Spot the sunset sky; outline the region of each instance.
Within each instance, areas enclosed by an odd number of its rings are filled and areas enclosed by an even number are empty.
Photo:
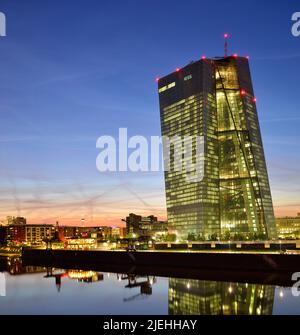
[[[229,52],[249,56],[271,187],[276,215],[294,215],[300,212],[300,39],[291,34],[292,14],[300,9],[300,1],[199,1],[143,0],[115,1],[81,0],[72,1],[48,0],[0,0],[0,9],[7,17],[7,36],[0,38],[0,106],[1,123],[0,144],[0,221],[8,215],[26,216],[29,223],[46,223],[79,224],[83,216],[87,225],[118,225],[129,212],[145,215],[153,214],[166,219],[163,173],[158,172],[130,173],[100,173],[96,168],[96,158],[99,152],[96,146],[97,138],[102,135],[117,136],[119,127],[127,127],[129,135],[161,135],[156,77],[165,75],[204,55],[210,57],[223,55],[223,32],[230,33]]]

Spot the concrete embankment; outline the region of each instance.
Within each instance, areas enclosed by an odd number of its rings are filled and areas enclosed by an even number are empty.
[[[66,264],[69,262],[76,262],[88,265],[99,264],[104,264],[123,266],[162,267],[188,269],[207,269],[230,270],[244,270],[267,271],[300,271],[300,255],[288,254],[248,253],[221,253],[199,252],[178,252],[140,251],[136,252],[116,251],[85,251],[63,250],[51,250],[29,249],[25,248],[23,251],[23,258],[29,260],[40,260],[48,263],[62,261]]]

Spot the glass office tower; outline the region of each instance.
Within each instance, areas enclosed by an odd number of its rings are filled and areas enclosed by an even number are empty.
[[[170,157],[171,163],[169,171],[165,171],[165,179],[168,221],[170,228],[179,236],[186,238],[192,235],[197,239],[205,239],[230,237],[253,238],[258,235],[267,239],[276,237],[276,229],[271,196],[259,125],[249,66],[247,58],[233,56],[219,59],[202,59],[172,73],[162,78],[158,81],[162,135],[172,139],[176,136],[183,138],[187,136],[193,137],[204,136],[204,176],[202,180],[197,182],[189,182],[187,178],[187,172],[184,168],[179,171],[172,170],[172,161],[174,154],[171,145]],[[192,156],[195,161],[197,153],[193,146]]]
[[[169,281],[169,314],[172,315],[272,315],[275,290],[275,286],[268,286],[257,284],[235,283],[180,279],[175,279],[171,278]]]

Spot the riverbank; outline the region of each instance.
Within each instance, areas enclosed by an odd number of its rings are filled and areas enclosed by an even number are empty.
[[[300,255],[294,254],[266,253],[253,253],[223,252],[219,253],[215,252],[181,252],[139,251],[135,252],[117,251],[100,251],[48,250],[23,248],[22,259],[29,260],[38,260],[42,261],[46,264],[50,264],[54,262],[62,262],[66,264],[69,262],[76,263],[76,262],[86,264],[87,266],[95,264],[111,264],[130,267],[131,266],[154,267],[152,266],[187,269],[204,269],[262,271],[274,271],[278,272],[291,271],[300,271]]]

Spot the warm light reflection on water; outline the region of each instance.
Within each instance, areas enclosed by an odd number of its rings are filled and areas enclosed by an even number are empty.
[[[156,314],[198,314],[202,315],[219,314],[232,315],[243,314],[259,315],[280,314],[300,314],[300,297],[294,297],[290,288],[286,288],[260,284],[225,282],[190,279],[167,278],[151,276],[137,276],[132,274],[116,273],[109,273],[87,270],[69,270],[30,266],[23,266],[21,260],[16,258],[1,259],[0,272],[4,273],[5,283],[5,296],[0,296],[0,314]]]

